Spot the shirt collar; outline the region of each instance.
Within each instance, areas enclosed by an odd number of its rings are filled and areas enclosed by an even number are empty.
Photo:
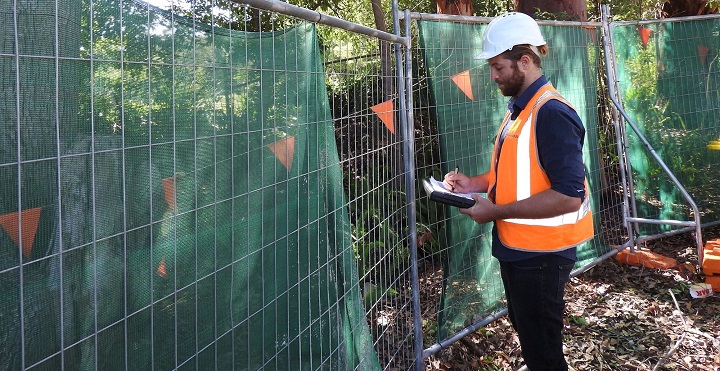
[[[508,103],[508,108],[512,114],[512,119],[516,118],[519,113],[523,110],[530,100],[541,87],[548,83],[548,80],[544,74],[536,80],[522,93],[517,98],[513,97]]]

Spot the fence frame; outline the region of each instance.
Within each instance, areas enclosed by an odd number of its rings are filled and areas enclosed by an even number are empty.
[[[623,244],[572,272],[571,276],[577,276],[628,247],[632,251],[642,242],[695,230],[698,258],[702,260],[703,249],[701,227],[720,224],[720,220],[702,225],[698,207],[690,195],[650,144],[623,108],[619,94],[617,74],[611,29],[616,24],[642,24],[668,22],[664,20],[626,22],[612,22],[608,5],[604,3],[601,7],[602,22],[558,21],[538,20],[538,24],[554,26],[577,26],[598,27],[602,32],[602,46],[605,56],[609,95],[613,104],[612,116],[616,133],[621,179],[625,197],[622,203],[623,213],[623,224],[629,237]],[[416,364],[418,370],[424,369],[424,360],[457,341],[507,314],[507,307],[471,324],[449,337],[424,349],[420,314],[418,277],[415,181],[412,79],[412,46],[411,21],[416,20],[427,20],[472,23],[488,23],[494,18],[423,13],[398,10],[398,0],[392,0],[394,35],[276,0],[230,0],[238,3],[303,19],[311,22],[344,29],[394,43],[395,48],[398,89],[399,112],[403,153],[403,164],[405,168],[405,184],[410,237],[412,299]],[[694,221],[684,221],[642,218],[637,215],[630,164],[625,161],[628,156],[627,138],[622,120],[629,125],[682,194],[694,212]],[[631,225],[640,223],[660,224],[686,227],[674,231],[648,236],[635,237]],[[677,18],[672,21],[720,18],[716,16],[708,16]],[[404,31],[400,25],[400,20],[404,21]]]
[[[602,31],[601,45],[606,64],[604,73],[608,80],[608,93],[612,103],[612,114],[616,137],[616,144],[619,155],[619,169],[624,197],[622,202],[623,218],[622,224],[629,235],[627,240],[619,246],[572,272],[571,276],[577,276],[603,261],[612,257],[622,250],[629,247],[631,251],[645,242],[669,236],[693,231],[699,261],[702,261],[704,250],[702,236],[702,228],[720,224],[720,221],[702,222],[697,204],[689,193],[662,159],[623,108],[622,100],[620,96],[615,53],[611,30],[614,26],[633,24],[637,25],[657,23],[676,22],[691,20],[720,19],[720,14],[655,20],[615,22],[611,20],[609,5],[603,4],[601,8],[602,22],[553,21],[547,20],[537,20],[538,24],[554,26],[583,26],[596,27]],[[693,220],[688,221],[644,218],[639,216],[635,199],[631,165],[629,161],[629,148],[626,144],[627,138],[624,122],[631,128],[650,152],[654,161],[658,163],[688,203],[693,212]],[[468,326],[444,340],[430,346],[423,351],[423,358],[427,358],[460,339],[476,331],[507,313],[507,307]],[[396,15],[408,23],[414,20],[425,20],[470,23],[489,23],[493,17],[483,17],[407,12]],[[647,236],[637,235],[638,228],[632,229],[640,223],[657,224],[684,227],[674,230]]]
[[[620,170],[623,182],[625,196],[629,199],[630,207],[625,206],[623,210],[628,213],[623,215],[624,221],[630,240],[634,240],[633,229],[629,226],[633,223],[636,227],[640,223],[668,225],[685,227],[680,229],[648,236],[640,236],[630,248],[634,252],[634,247],[646,241],[695,230],[695,239],[699,261],[702,261],[704,251],[702,237],[702,224],[699,209],[692,197],[676,177],[624,109],[619,91],[619,80],[617,72],[616,56],[611,28],[620,25],[634,25],[674,22],[689,20],[712,19],[719,19],[720,15],[716,15],[697,17],[686,17],[656,20],[623,22],[612,22],[608,4],[602,4],[601,9],[603,32],[603,42],[606,64],[606,74],[608,81],[609,96],[613,104],[613,119],[617,135],[617,143],[621,164]],[[623,121],[631,128],[651,154],[653,159],[658,163],[692,208],[694,217],[693,221],[685,221],[662,219],[652,219],[639,217],[635,200],[631,164],[623,159],[629,159],[629,147],[624,143],[628,141]]]
[[[446,338],[441,340],[436,343],[431,345],[423,350],[423,360],[439,352],[445,348],[480,329],[507,314],[508,308],[504,308],[476,321]],[[424,20],[466,23],[489,23],[494,17],[456,16],[458,15],[435,14],[414,12],[397,15],[409,25],[412,21]],[[574,269],[571,274],[571,278],[577,276],[588,270],[594,266],[616,255],[618,251],[632,245],[632,241],[625,241],[618,249],[614,249],[600,256],[581,267]],[[559,21],[545,20],[537,20],[537,24],[552,26],[571,26],[590,27],[600,29],[602,25],[601,22]]]
[[[412,83],[412,60],[411,48],[412,42],[409,22],[405,22],[404,32],[406,36],[402,36],[402,30],[399,22],[401,14],[408,15],[410,10],[400,13],[397,0],[392,0],[394,34],[384,32],[341,19],[276,0],[230,0],[233,2],[302,19],[311,22],[343,29],[393,43],[395,47],[400,126],[400,138],[403,149],[403,163],[405,172],[404,181],[406,189],[406,209],[408,221],[411,278],[413,319],[415,364],[417,370],[425,370],[424,360],[422,328],[420,315],[419,282],[417,259],[417,244],[415,178],[415,173]]]
[[[622,204],[622,225],[627,232],[628,238],[622,244],[572,272],[571,277],[578,276],[594,266],[612,257],[627,247],[632,251],[643,242],[678,234],[694,231],[698,257],[702,262],[703,250],[702,228],[720,224],[720,220],[703,223],[696,202],[645,137],[640,129],[624,109],[620,93],[618,74],[612,32],[612,28],[619,25],[636,25],[709,19],[720,19],[720,14],[713,15],[654,20],[619,22],[612,22],[609,5],[605,4],[601,6],[602,22],[538,21],[540,25],[593,27],[602,31],[601,46],[605,61],[605,71],[597,71],[605,74],[608,80],[608,91],[612,104],[611,110],[618,154],[620,181],[623,193]],[[398,0],[392,0],[393,33],[385,32],[276,0],[230,0],[235,3],[293,17],[313,23],[320,24],[368,36],[379,41],[392,43],[394,47],[397,90],[398,97],[399,137],[402,147],[405,195],[405,210],[407,217],[407,238],[410,255],[410,276],[413,331],[414,363],[416,370],[424,370],[426,359],[507,314],[507,307],[486,316],[428,347],[423,342],[422,314],[420,308],[420,297],[418,255],[416,175],[413,85],[413,38],[411,29],[413,21],[424,20],[471,23],[488,23],[494,18],[421,13],[398,9]],[[626,124],[633,131],[680,192],[692,209],[694,216],[690,221],[644,218],[639,216],[635,200],[631,165],[629,161],[629,149],[627,145]],[[640,223],[668,225],[682,227],[671,231],[642,237],[637,227]],[[19,73],[15,76],[15,87],[19,92],[21,77]],[[21,348],[22,367],[25,368],[25,346]],[[19,264],[21,290],[24,264]],[[20,55],[17,39],[13,50],[16,56]],[[20,95],[15,94],[16,107],[21,107]],[[21,141],[18,134],[17,151],[20,159]],[[22,197],[21,185],[18,181],[17,188],[18,197]],[[17,108],[16,121],[21,122],[21,111]],[[20,304],[20,318],[24,318],[24,306]],[[20,70],[18,57],[14,66],[16,71]],[[60,117],[57,103],[55,109],[56,117]],[[17,19],[15,19],[15,37],[17,38]],[[25,331],[20,330],[25,344]],[[61,184],[56,186],[59,195]],[[20,227],[20,239],[23,231]],[[62,234],[62,227],[57,232]]]

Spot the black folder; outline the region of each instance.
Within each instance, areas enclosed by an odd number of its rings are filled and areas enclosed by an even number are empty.
[[[475,205],[475,200],[470,195],[466,194],[455,193],[443,186],[443,183],[437,181],[432,177],[429,179],[424,179],[422,180],[424,188],[430,199],[437,202],[460,208],[469,208]]]

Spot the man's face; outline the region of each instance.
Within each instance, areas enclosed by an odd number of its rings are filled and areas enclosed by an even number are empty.
[[[519,70],[517,63],[501,56],[497,56],[488,60],[491,71],[491,79],[498,84],[498,87],[504,96],[513,97],[517,96],[522,90],[525,80],[525,73]]]

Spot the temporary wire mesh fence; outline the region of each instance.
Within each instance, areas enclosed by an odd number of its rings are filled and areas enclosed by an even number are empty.
[[[412,14],[417,21],[418,55],[424,56],[421,62],[426,77],[418,88],[419,97],[415,107],[427,111],[431,122],[428,136],[420,139],[418,161],[419,176],[440,178],[457,167],[465,174],[473,175],[486,172],[489,168],[494,139],[505,112],[508,98],[502,96],[490,77],[488,63],[474,59],[481,51],[481,36],[488,19],[459,22],[452,18],[434,15]],[[612,147],[613,143],[598,137],[599,128],[613,133],[612,127],[602,127],[607,124],[598,120],[598,83],[600,63],[598,24],[555,23],[541,23],[541,30],[550,43],[550,53],[543,61],[543,72],[580,114],[586,129],[584,159],[590,183],[592,204],[595,220],[596,237],[579,248],[579,261],[575,267],[581,269],[595,262],[610,250],[606,229],[617,229],[622,216],[617,207],[623,201],[608,191],[618,182],[612,176],[614,164],[603,157],[615,152]],[[428,231],[438,238],[439,248],[424,255],[427,265],[434,265],[436,274],[441,270],[444,277],[442,297],[438,302],[437,313],[424,313],[424,318],[437,318],[437,322],[429,322],[425,330],[437,331],[437,344],[427,348],[425,355],[436,352],[448,343],[454,335],[495,316],[505,307],[503,290],[497,262],[491,255],[491,225],[478,225],[451,207],[441,208],[427,198],[419,201],[419,209],[426,211],[418,220],[432,220]],[[443,262],[442,267],[430,262]],[[615,243],[623,237],[616,236]]]
[[[632,209],[637,217],[647,219],[688,221],[694,218],[694,211],[670,177],[651,156],[650,150],[655,151],[664,161],[671,172],[684,187],[697,205],[704,225],[716,224],[720,218],[718,200],[720,181],[716,168],[720,158],[720,148],[714,145],[720,138],[718,99],[720,83],[717,62],[719,42],[714,36],[720,31],[720,17],[715,15],[698,18],[674,19],[660,21],[620,22],[610,23],[615,54],[614,59],[620,95],[624,108],[652,147],[646,147],[634,131],[628,130],[623,142],[627,148],[628,178],[632,179]],[[688,229],[662,223],[635,224],[635,233],[648,239]]]
[[[0,148],[1,209],[0,258],[0,356],[4,369],[376,369],[393,359],[414,360],[407,316],[409,255],[402,188],[403,169],[391,159],[401,158],[393,124],[398,109],[381,104],[398,96],[379,76],[394,78],[391,70],[381,73],[378,57],[356,58],[377,49],[377,40],[246,7],[238,19],[190,18],[139,1],[69,2],[2,2],[2,19],[2,141]],[[395,302],[401,310],[389,312],[380,299]],[[326,44],[335,37],[345,43]],[[322,50],[319,34],[327,41]]]
[[[406,208],[407,204],[405,181],[407,174],[402,145],[403,130],[399,115],[402,78],[398,79],[394,49],[395,44],[324,26],[318,26],[318,32],[327,43],[324,55],[326,77],[329,84],[328,92],[333,116],[347,202],[343,207],[348,209],[351,226],[352,250],[357,263],[359,275],[355,279],[359,284],[368,325],[375,351],[383,369],[411,369],[415,361],[411,280],[411,237],[408,233],[409,220]],[[332,47],[333,42],[340,44]]]
[[[138,1],[105,0],[98,2],[65,1],[41,3],[17,0],[0,4],[0,181],[0,351],[6,369],[406,369],[422,366],[417,353],[427,357],[463,334],[503,313],[503,295],[494,260],[489,255],[489,228],[466,221],[454,208],[444,208],[407,188],[407,179],[441,176],[457,166],[465,173],[485,172],[505,103],[483,65],[474,59],[486,18],[462,23],[416,15],[412,27],[413,49],[375,37],[235,3],[238,12],[214,9],[228,16],[188,17]],[[615,129],[605,101],[599,25],[548,21],[541,26],[551,44],[543,72],[578,110],[587,130],[585,153],[597,237],[581,247],[577,273],[606,257],[612,246],[631,243],[622,223],[627,207],[616,139],[624,133]],[[636,99],[654,83],[641,61],[655,60],[659,85],[668,87],[652,101],[676,109],[654,110],[636,117],[674,124],[657,135],[674,141],[664,156],[699,157],[697,170],[717,165],[717,157],[677,143],[711,136],[718,95],[713,93],[715,45],[703,44],[696,69],[682,70],[689,53],[675,50],[688,41],[676,35],[716,33],[713,22],[698,31],[695,21],[687,23],[694,31],[679,32],[685,23],[659,25],[655,32],[671,30],[675,54],[658,47],[638,47],[631,31],[615,31],[627,36],[620,76],[631,76],[623,99]],[[409,54],[413,62],[412,116],[404,110],[404,74]],[[681,178],[710,201],[700,170]],[[714,216],[714,203],[703,203],[703,211]],[[635,169],[637,179],[656,174]],[[420,282],[412,280],[414,268],[420,271]],[[421,323],[423,339],[415,338]]]

